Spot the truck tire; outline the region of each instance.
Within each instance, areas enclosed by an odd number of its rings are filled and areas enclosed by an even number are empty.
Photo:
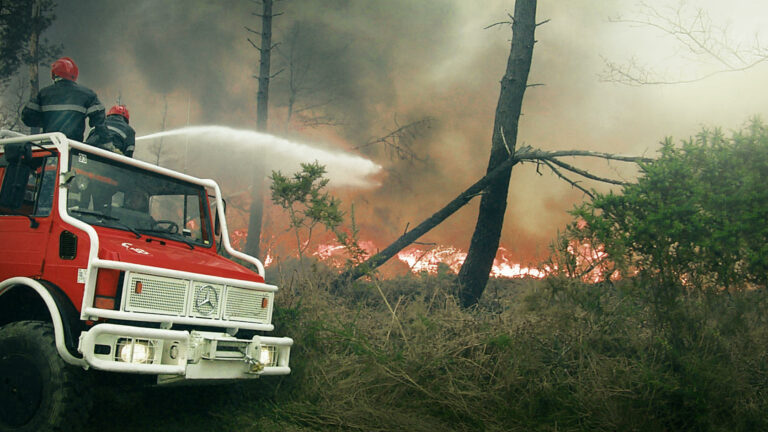
[[[22,321],[8,324],[0,328],[0,432],[9,432],[81,430],[80,426],[85,423],[90,407],[90,402],[84,395],[84,372],[64,362],[56,350],[52,324],[39,321]]]

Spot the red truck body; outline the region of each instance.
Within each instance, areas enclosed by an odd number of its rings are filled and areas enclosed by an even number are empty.
[[[199,380],[247,379],[265,375],[289,374],[290,338],[263,335],[274,328],[271,322],[276,287],[265,283],[263,266],[259,260],[234,250],[229,243],[221,191],[214,181],[200,179],[79,143],[58,133],[0,139],[0,346],[14,346],[12,338],[34,322],[51,327],[58,360],[85,369],[156,375],[159,383]],[[19,365],[28,353],[0,354],[0,365]],[[20,389],[0,387],[0,405],[14,394]],[[227,258],[225,254],[250,264],[254,271]],[[9,422],[29,421],[13,417]],[[0,431],[4,421],[0,410]]]

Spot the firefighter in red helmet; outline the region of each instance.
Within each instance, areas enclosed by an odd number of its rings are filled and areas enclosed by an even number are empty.
[[[62,132],[70,139],[83,142],[86,117],[98,136],[106,136],[105,119],[105,110],[95,93],[91,90],[76,83],[78,75],[78,67],[70,57],[62,57],[54,62],[51,67],[51,76],[53,84],[42,89],[35,95],[33,95],[22,111],[22,121],[29,127],[41,127],[43,132]]]
[[[86,143],[91,144],[132,157],[135,146],[135,131],[129,124],[130,115],[126,105],[119,104],[110,108],[105,121],[106,131],[108,137],[105,142],[99,142],[99,138],[92,128]]]

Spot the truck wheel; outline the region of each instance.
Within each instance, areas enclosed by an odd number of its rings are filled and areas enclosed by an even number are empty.
[[[0,432],[12,431],[16,432],[41,431],[80,430],[79,426],[85,422],[90,406],[83,396],[83,371],[65,363],[56,350],[52,324],[38,321],[22,321],[8,324],[0,328]]]

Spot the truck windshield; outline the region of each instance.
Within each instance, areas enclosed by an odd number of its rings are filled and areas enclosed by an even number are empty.
[[[91,224],[129,231],[136,235],[149,235],[184,242],[191,246],[211,247],[212,242],[206,192],[202,186],[189,183],[73,149],[71,157],[67,207],[69,215]]]

